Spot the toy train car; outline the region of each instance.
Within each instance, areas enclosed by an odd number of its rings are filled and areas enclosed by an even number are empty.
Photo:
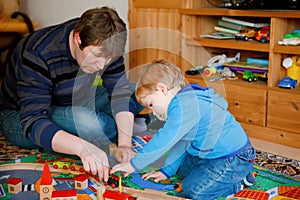
[[[84,170],[83,166],[81,166],[75,163],[67,162],[59,161],[54,162],[52,164],[53,168],[58,169],[62,169],[66,170],[69,169],[73,171],[78,171],[83,172]]]

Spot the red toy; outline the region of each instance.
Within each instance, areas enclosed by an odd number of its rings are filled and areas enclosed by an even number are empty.
[[[278,193],[282,196],[296,199],[300,199],[300,187],[295,187],[293,188],[292,188],[288,191],[281,193],[281,191]]]
[[[112,187],[113,188],[115,188],[119,186],[119,177],[114,174],[112,174],[109,178],[107,182],[103,183],[106,185],[108,185]]]
[[[270,194],[266,192],[261,191],[249,190],[243,190],[239,192],[234,195],[234,197],[240,197],[247,198],[255,200],[268,200]]]
[[[113,199],[120,200],[134,200],[135,198],[131,196],[130,195],[125,193],[121,193],[117,191],[106,190],[103,195],[103,198]]]
[[[75,189],[78,189],[83,190],[88,187],[88,175],[86,174],[80,174],[75,177],[74,178]]]
[[[16,194],[22,191],[22,179],[20,178],[10,178],[6,181],[8,185],[8,192],[12,194]]]
[[[52,200],[57,200],[61,199],[63,200],[67,199],[65,200],[70,199],[77,199],[77,190],[60,190],[56,191],[53,191],[52,194]]]
[[[262,29],[258,30],[255,34],[255,38],[256,40],[261,42],[264,43],[269,42],[270,40],[270,26],[264,26]]]

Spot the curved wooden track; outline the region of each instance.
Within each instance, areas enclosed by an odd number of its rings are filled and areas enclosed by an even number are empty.
[[[183,198],[167,195],[163,192],[149,189],[141,190],[125,187],[123,187],[123,191],[126,193],[130,194],[131,196],[138,197],[139,200],[154,200],[152,199],[161,200],[186,200]],[[35,163],[14,163],[12,164],[4,164],[0,165],[0,171],[23,170],[32,170],[43,171],[44,165],[45,164]],[[66,170],[62,169],[54,169],[53,166],[49,165],[50,172],[60,172],[64,173],[81,174],[82,172],[77,171],[73,171],[69,169]],[[96,180],[93,176],[88,177],[97,185],[100,186],[98,187],[103,186],[110,190],[113,190],[108,186],[104,186],[104,184]]]

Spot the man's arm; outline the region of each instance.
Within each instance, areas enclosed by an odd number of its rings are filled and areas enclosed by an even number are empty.
[[[118,129],[118,149],[115,155],[116,159],[120,162],[126,162],[130,160],[134,155],[134,153],[131,148],[132,144],[132,137],[134,120],[134,116],[133,114],[129,112],[124,111],[122,112],[117,113],[115,117]]]
[[[116,159],[120,162],[125,162],[130,160],[133,156],[133,152],[131,148],[132,144],[132,139],[134,120],[134,112],[136,107],[135,103],[132,98],[134,91],[125,73],[124,59],[125,58],[121,57],[109,65],[101,76],[103,81],[103,87],[105,87],[109,95],[110,101],[111,99],[112,111],[117,125],[118,131],[118,147],[117,151],[115,155]]]
[[[109,166],[108,159],[104,151],[100,149],[94,145],[78,137],[68,133],[66,131],[60,130],[54,136],[52,140],[52,146],[54,151],[65,154],[76,155],[80,157],[84,167],[85,171],[90,172],[95,175],[97,172],[100,180],[104,179],[106,181],[108,180]]]

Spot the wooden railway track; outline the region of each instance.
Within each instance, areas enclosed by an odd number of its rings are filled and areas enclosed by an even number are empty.
[[[135,189],[133,188],[123,187],[123,192],[135,197],[138,197],[139,200],[150,200],[154,199],[159,200],[187,200],[184,198],[182,198],[174,196],[166,195],[164,192],[155,190],[148,189],[142,190]],[[2,171],[23,170],[32,170],[43,171],[44,165],[45,164],[35,163],[14,163],[12,164],[1,164],[0,167],[0,172]],[[54,173],[57,172],[65,173],[80,174],[84,172],[77,171],[73,171],[70,169],[65,169],[67,170],[61,169],[56,169],[51,165],[49,165],[50,172]],[[88,177],[98,186],[105,187],[109,190],[118,190],[117,188],[113,189],[109,186],[104,186],[104,184],[96,180],[93,176]]]

